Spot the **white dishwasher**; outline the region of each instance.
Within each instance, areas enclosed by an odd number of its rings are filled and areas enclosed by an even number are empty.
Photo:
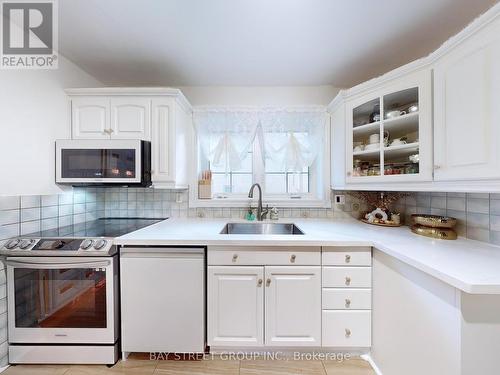
[[[120,252],[121,318],[121,340],[123,359],[131,352],[203,353],[205,348],[205,248],[201,247],[121,247]]]

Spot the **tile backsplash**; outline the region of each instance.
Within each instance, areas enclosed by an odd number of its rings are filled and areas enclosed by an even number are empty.
[[[54,195],[10,196],[0,196],[0,239],[2,239],[54,228],[75,224],[95,219],[104,216],[105,198],[104,192],[100,189],[74,189],[66,193]]]
[[[160,218],[164,217],[243,218],[246,212],[247,207],[229,208],[188,208],[188,190],[161,190],[149,188],[75,188],[71,191],[59,195],[8,196],[0,197],[0,239],[21,235],[34,232],[88,221],[103,217],[141,217]],[[426,213],[451,216],[458,219],[457,231],[460,236],[500,245],[500,194],[421,192],[411,194],[395,203],[393,209],[402,213],[406,223],[410,223],[410,215],[414,213]],[[335,205],[332,201],[332,208],[280,208],[279,215],[283,218],[335,218],[352,217],[357,218],[367,209],[366,204],[351,196],[346,191],[335,191],[330,195],[345,194],[345,205]]]
[[[426,193],[418,192],[401,199],[394,205],[394,209],[404,213],[406,223],[410,223],[410,215],[416,213],[427,213],[437,215],[448,216],[456,218],[458,222],[456,229],[459,236],[490,243],[500,246],[500,194],[474,193],[452,193],[434,192]]]

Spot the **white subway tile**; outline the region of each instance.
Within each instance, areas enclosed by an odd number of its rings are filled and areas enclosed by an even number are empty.
[[[16,237],[19,236],[20,225],[17,222],[16,224],[12,224],[0,226],[0,239],[4,239],[12,237]]]
[[[4,211],[0,211],[0,225],[14,224],[19,222],[20,220],[20,211],[18,210],[8,210]]]
[[[40,220],[41,213],[41,209],[39,208],[29,208],[25,209],[21,209],[21,221],[23,222],[36,220]]]
[[[37,221],[25,222],[21,223],[21,235],[29,234],[37,232],[41,231],[40,230],[40,222],[38,219]]]
[[[41,199],[39,195],[35,195],[31,196],[21,196],[21,208],[31,208],[40,207],[41,205]]]
[[[0,210],[8,210],[19,209],[20,207],[20,197],[18,196],[0,196]]]

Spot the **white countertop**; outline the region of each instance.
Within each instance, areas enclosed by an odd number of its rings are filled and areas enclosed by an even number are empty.
[[[267,246],[271,245],[280,246],[371,246],[443,281],[467,293],[482,294],[500,294],[500,247],[476,241],[459,238],[455,241],[435,240],[413,234],[408,227],[386,228],[364,224],[354,220],[322,219],[281,219],[280,222],[294,223],[304,231],[305,235],[235,235],[219,234],[226,222],[238,222],[242,220],[223,219],[172,218],[125,235],[116,239],[115,243],[119,245],[209,245]]]

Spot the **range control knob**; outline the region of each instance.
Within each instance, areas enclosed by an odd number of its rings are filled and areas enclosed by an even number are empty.
[[[97,239],[94,244],[94,248],[97,250],[100,250],[106,246],[107,242],[106,240],[102,239]]]
[[[80,248],[84,250],[88,250],[93,244],[94,243],[93,240],[89,239],[84,239],[86,240],[83,240],[80,246]]]
[[[12,239],[14,240],[10,240],[6,243],[5,247],[10,250],[13,249],[18,246],[19,242],[20,242],[19,239]]]
[[[35,241],[31,239],[25,239],[20,242],[19,247],[24,250],[25,250],[32,246]]]

